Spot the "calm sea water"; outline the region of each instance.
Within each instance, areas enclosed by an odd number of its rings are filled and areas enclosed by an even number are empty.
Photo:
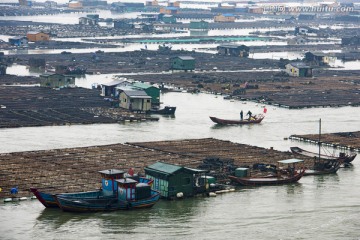
[[[107,213],[81,214],[65,213],[55,209],[46,209],[36,200],[14,203],[0,204],[0,239],[121,239],[125,238],[142,239],[182,239],[188,237],[195,239],[353,239],[360,239],[358,221],[360,214],[359,192],[360,178],[360,158],[356,157],[353,168],[340,169],[337,174],[325,176],[311,176],[302,178],[299,183],[290,185],[252,188],[238,188],[235,192],[219,195],[215,198],[197,198],[175,201],[161,201],[151,209],[135,211],[122,211]],[[290,110],[267,106],[268,112],[262,124],[250,126],[217,126],[210,121],[209,116],[238,119],[240,110],[258,113],[263,112],[263,105],[254,103],[224,100],[221,96],[209,94],[167,93],[161,96],[163,104],[177,106],[177,111],[175,117],[160,116],[159,122],[38,127],[10,129],[0,129],[0,153],[60,148],[77,147],[141,141],[154,141],[203,138],[209,137],[268,148],[273,147],[277,150],[288,151],[290,146],[298,146],[311,150],[316,150],[316,146],[292,141],[284,140],[292,134],[318,133],[318,119],[322,118],[322,132],[359,131],[360,107],[320,108],[297,110]],[[104,81],[111,80],[112,75],[103,75]],[[88,86],[88,80],[83,81],[84,86]]]
[[[236,192],[219,195],[215,198],[197,198],[173,201],[162,200],[151,209],[127,212],[123,211],[107,213],[81,214],[65,213],[55,209],[46,209],[36,200],[30,200],[17,203],[0,204],[0,229],[1,239],[119,239],[127,238],[144,239],[182,239],[187,236],[196,239],[334,239],[359,239],[358,220],[360,216],[359,190],[360,184],[360,164],[358,156],[352,168],[340,169],[337,174],[325,176],[311,176],[302,178],[299,183],[290,185],[252,188],[238,188]],[[219,127],[210,122],[209,115],[227,118],[238,118],[239,111],[251,109],[254,114],[264,110],[259,104],[225,100],[221,97],[209,94],[168,93],[161,96],[164,103],[178,107],[175,118],[160,116],[160,122],[116,124],[108,124],[8,129],[0,129],[0,152],[6,152],[97,145],[137,141],[149,141],[211,137],[268,148],[273,147],[278,150],[288,151],[290,146],[298,145],[311,150],[317,149],[315,145],[308,145],[283,139],[293,134],[318,133],[318,120],[322,117],[322,132],[353,131],[359,130],[360,108],[349,107],[296,110],[281,109],[269,106],[266,118],[261,125],[245,126],[231,126]]]

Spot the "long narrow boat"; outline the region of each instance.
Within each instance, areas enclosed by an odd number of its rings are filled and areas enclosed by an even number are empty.
[[[357,155],[358,154],[354,153],[349,155],[347,154],[342,154],[338,156],[334,156],[322,154],[320,154],[320,159],[325,160],[337,160],[345,163],[349,163],[353,161]],[[317,153],[308,151],[298,147],[290,147],[290,149],[292,153],[301,155],[314,158],[315,159],[319,159],[319,154]]]
[[[153,114],[170,115],[174,115],[176,110],[176,107],[168,106],[164,106],[166,107],[159,109],[161,108],[157,109],[150,109],[148,112],[148,113]]]
[[[110,199],[116,197],[117,186],[117,182],[114,180],[124,178],[125,171],[121,170],[113,169],[107,170],[99,171],[102,177],[102,188],[98,190],[85,192],[64,193],[56,194],[60,197],[68,199]],[[55,208],[59,207],[59,206],[55,199],[53,194],[41,191],[37,188],[31,187],[30,190],[45,207],[50,208]],[[136,180],[140,183],[144,183],[151,186],[154,180],[146,178],[137,176],[131,177]]]
[[[60,195],[56,195],[54,196],[58,204],[63,211],[74,212],[90,212],[105,211],[124,210],[128,210],[140,208],[148,208],[153,206],[160,198],[160,192],[153,190],[151,190],[151,186],[143,183],[140,187],[136,180],[128,178],[117,180],[118,186],[117,196],[110,199],[81,199],[67,198]]]
[[[278,161],[278,165],[279,163],[288,164],[293,164],[293,167],[290,167],[285,170],[280,170],[280,168],[278,168],[277,173],[276,175],[260,177],[253,177],[249,176],[243,177],[232,176],[228,176],[231,181],[238,184],[246,186],[255,186],[276,185],[280,185],[293,183],[297,182],[301,179],[305,172],[304,168],[298,169],[300,170],[295,170],[295,164],[298,163],[303,162],[303,160],[297,159],[286,159],[288,160],[284,160]]]
[[[210,116],[210,119],[214,122],[218,124],[225,125],[239,125],[250,124],[254,124],[261,123],[265,116],[262,114],[257,114],[259,115],[255,115],[252,119],[236,120],[222,119],[215,117]]]
[[[108,198],[113,196],[117,188],[117,184],[114,179],[124,178],[125,171],[116,169],[111,169],[107,170],[99,171],[102,178],[101,183],[102,181],[102,188],[98,190],[87,192],[64,193],[60,193],[63,197],[72,198]],[[48,193],[38,190],[37,188],[31,187],[30,190],[45,207],[59,207],[52,193]]]
[[[304,175],[305,171],[304,169],[297,173],[292,176],[280,175],[281,176],[267,177],[241,177],[229,176],[229,177],[232,182],[240,184],[246,186],[255,186],[274,185],[278,185],[294,183],[300,180],[303,175]]]

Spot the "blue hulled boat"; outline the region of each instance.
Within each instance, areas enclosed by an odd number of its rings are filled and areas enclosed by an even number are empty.
[[[88,212],[105,211],[124,210],[128,210],[140,208],[147,208],[151,207],[158,201],[160,197],[160,193],[158,191],[152,190],[150,185],[146,183],[141,183],[131,178],[126,178],[115,180],[118,187],[116,197],[108,198],[109,199],[101,198],[91,198],[86,199],[72,198],[67,198],[60,194],[54,196],[56,201],[58,205],[63,211],[76,212]]]
[[[117,182],[114,180],[124,178],[125,171],[122,170],[112,169],[107,170],[99,171],[102,177],[102,188],[98,190],[86,192],[64,193],[58,194],[59,197],[69,199],[81,199],[85,200],[94,199],[111,199],[116,198],[117,186]],[[53,194],[40,191],[36,188],[30,188],[30,190],[45,207],[59,207],[59,206],[55,199]],[[144,183],[150,185],[152,184],[153,180],[141,177],[133,176],[134,179],[141,183]]]

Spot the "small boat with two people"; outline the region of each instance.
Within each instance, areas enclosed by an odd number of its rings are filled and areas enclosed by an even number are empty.
[[[229,178],[233,183],[246,186],[254,186],[275,185],[279,185],[295,183],[301,179],[305,172],[304,166],[298,169],[296,168],[296,164],[303,163],[303,160],[297,159],[288,159],[284,160],[278,161],[278,166],[275,171],[273,171],[270,173],[266,172],[259,175],[252,174],[249,168],[239,168],[235,170],[235,176],[229,176]],[[280,164],[286,164],[288,168],[280,168]]]
[[[215,123],[222,125],[236,125],[253,124],[257,124],[262,122],[262,121],[265,117],[265,115],[261,114],[257,114],[248,119],[239,120],[233,119],[223,119],[215,117],[210,116],[210,119]]]

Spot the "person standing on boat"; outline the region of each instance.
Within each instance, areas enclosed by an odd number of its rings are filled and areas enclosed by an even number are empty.
[[[248,117],[249,116],[248,120],[250,120],[252,116],[252,112],[249,110],[247,113]]]
[[[243,119],[243,111],[241,109],[240,116],[241,122]]]

